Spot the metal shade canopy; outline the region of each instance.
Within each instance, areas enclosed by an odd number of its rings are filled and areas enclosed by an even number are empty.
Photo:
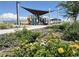
[[[35,15],[43,15],[44,14],[49,13],[49,11],[37,10],[28,8],[22,7],[24,9],[30,12]],[[51,10],[50,12],[52,12]]]

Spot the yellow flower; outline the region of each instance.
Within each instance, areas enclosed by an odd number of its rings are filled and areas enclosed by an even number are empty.
[[[74,48],[74,45],[69,45],[70,48]]]
[[[76,44],[75,46],[78,50],[79,49],[79,45]]]
[[[73,48],[79,49],[79,45],[77,44],[73,44],[75,45],[71,45],[68,47]]]
[[[58,52],[61,54],[64,53],[64,49],[62,48],[58,48]]]

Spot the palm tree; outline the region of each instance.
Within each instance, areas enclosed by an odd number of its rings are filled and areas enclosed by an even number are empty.
[[[79,13],[79,2],[77,1],[64,1],[66,2],[61,2],[58,6],[62,8],[60,9],[64,9],[65,13],[65,15],[63,15],[69,18],[74,22],[76,21]]]

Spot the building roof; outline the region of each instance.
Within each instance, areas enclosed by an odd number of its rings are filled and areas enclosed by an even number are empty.
[[[49,13],[49,11],[37,10],[28,8],[22,7],[24,9],[30,12],[35,15],[43,15],[44,14]],[[51,10],[50,12],[52,12]]]
[[[61,21],[61,19],[53,18],[55,19],[51,19],[51,21],[55,21],[53,20],[57,21]]]

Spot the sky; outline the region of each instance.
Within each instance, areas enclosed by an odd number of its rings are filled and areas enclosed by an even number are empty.
[[[56,6],[61,2],[58,1],[18,1],[20,2],[20,6],[21,6],[34,9],[40,10],[44,10],[48,11],[50,7],[50,9],[54,12],[50,13],[51,14],[50,17],[53,18],[57,18],[57,10]],[[10,18],[14,18],[15,20],[16,16],[16,2],[14,1],[0,1],[0,21],[1,19]],[[31,13],[25,10],[20,7],[19,8],[19,14],[20,18],[24,18],[30,15],[33,15]],[[46,16],[46,17],[50,15],[48,14],[43,15]],[[60,20],[61,18],[63,17],[59,15]],[[56,11],[53,11],[54,10]]]

